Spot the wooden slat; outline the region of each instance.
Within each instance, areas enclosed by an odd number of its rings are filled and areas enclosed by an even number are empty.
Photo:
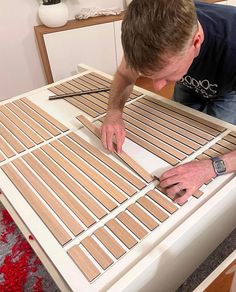
[[[139,179],[131,173],[114,161],[104,154],[91,144],[74,133],[72,132],[67,135],[71,138],[71,139],[88,151],[104,163],[110,168],[113,170],[132,184],[139,189],[143,189],[146,185]]]
[[[70,236],[65,230],[62,226],[49,211],[44,205],[37,197],[31,189],[19,175],[10,164],[6,164],[8,165],[3,165],[1,168],[5,173],[21,194],[26,200],[37,214],[38,214],[41,219],[60,243],[62,245],[66,244],[67,242],[71,240]]]
[[[75,198],[53,177],[50,172],[43,167],[32,155],[27,154],[22,157],[28,164],[41,178],[54,192],[72,211],[79,218],[83,219],[83,210],[81,206]],[[104,216],[104,212],[100,211],[100,206],[92,199],[76,184],[71,183],[70,189],[81,202],[95,214],[98,218],[102,218]],[[91,223],[94,223],[93,219]]]
[[[0,114],[0,123],[2,123],[17,139],[28,149],[33,147],[34,145],[34,144],[24,133],[19,130],[19,128],[6,117],[1,113]]]
[[[225,140],[232,143],[236,145],[236,138],[234,136],[228,135],[224,137],[224,141]]]
[[[115,152],[115,156],[116,155],[120,158],[130,167],[140,176],[147,182],[150,183],[153,179],[153,177],[144,169],[128,155],[123,151],[120,153]],[[76,118],[95,135],[100,139],[100,132],[96,127],[96,126],[92,124],[89,120],[84,117],[84,116],[81,115]]]
[[[94,171],[94,169],[90,166],[86,164],[79,158],[71,152],[65,148],[62,144],[57,141],[54,141],[50,143],[53,147],[59,151],[79,169],[89,177],[94,182],[98,185],[104,190],[119,203],[123,203],[127,198],[125,197],[123,193],[116,189],[110,182],[105,180],[102,175]],[[55,151],[51,148],[45,145],[42,148],[45,152],[70,174],[73,175],[73,173],[78,172],[71,167],[69,163],[58,155],[56,151]],[[77,175],[73,176],[77,178]]]
[[[117,260],[119,258],[126,253],[123,247],[107,232],[105,228],[101,227],[94,232],[95,235],[102,243],[111,253]]]
[[[97,87],[91,84],[89,84],[86,82],[81,78],[83,76],[76,78],[73,80],[76,82],[85,89],[85,88],[90,89],[94,89]]]
[[[211,146],[211,150],[212,149],[218,152],[223,155],[227,153],[229,153],[230,150],[222,146],[217,143],[217,144]],[[235,148],[236,150],[236,147]]]
[[[93,166],[93,168],[94,168],[101,173],[129,196],[135,195],[136,191],[136,190],[125,181],[122,179],[116,174],[112,172],[99,161],[95,159],[92,155],[89,154],[84,150],[68,138],[64,136],[59,140],[62,142],[75,153],[76,153],[77,157],[80,157],[84,159],[88,164]]]
[[[0,110],[9,120],[10,118],[11,122],[13,122],[14,125],[18,125],[16,126],[27,136],[36,144],[39,144],[43,142],[43,139],[32,130],[27,124],[23,123],[21,119],[12,113],[7,107],[1,105]]]
[[[205,132],[194,125],[193,121],[191,119],[187,119],[186,117],[176,114],[162,107],[159,107],[148,100],[142,98],[138,100],[137,104],[140,103],[146,105],[150,111],[150,107],[152,112],[156,112],[158,116],[160,116],[168,121],[170,121],[174,124],[178,125],[186,129],[188,129],[193,133],[209,141],[213,139],[214,137],[212,134]]]
[[[228,149],[234,151],[232,150],[236,150],[236,145],[228,141],[224,140],[221,140],[216,143],[222,146],[227,148]]]
[[[179,162],[180,161],[170,155],[157,148],[158,147],[147,142],[138,136],[137,136],[130,132],[127,132],[126,134],[127,138],[128,138],[132,141],[149,151],[160,158],[164,160],[173,166],[177,165]]]
[[[99,116],[99,113],[98,113],[92,109],[88,107],[89,106],[83,104],[75,98],[71,98],[73,97],[69,98],[65,98],[66,102],[67,101],[71,104],[84,112],[89,115],[93,118],[95,118]]]
[[[81,241],[81,244],[86,248],[89,253],[104,270],[108,268],[113,262],[112,260],[105,252],[96,242],[92,237],[89,236],[87,237]]]
[[[32,109],[39,114],[50,123],[60,130],[60,131],[65,132],[69,129],[61,123],[56,119],[50,115],[38,106],[29,100],[30,99],[25,98],[21,98],[21,102],[22,101]]]
[[[10,132],[0,124],[0,133],[1,135],[17,153],[21,153],[22,152],[26,149],[15,137],[15,136],[12,135],[11,132]]]
[[[19,100],[12,102],[16,105],[22,110],[25,112],[45,129],[54,136],[56,136],[60,134],[60,132],[57,128],[52,125],[48,123],[48,121],[43,118],[39,115],[33,110],[27,106],[25,106],[27,105],[20,100]]]
[[[129,108],[125,108],[124,112],[127,114],[128,114],[137,120],[152,128],[165,135],[165,137],[169,137],[173,138],[181,143],[190,147],[195,150],[198,150],[200,147],[201,146],[197,143],[193,141],[192,141],[188,138],[182,137],[184,136],[177,133],[179,132],[174,131],[175,129],[179,130],[179,129],[176,125],[176,127],[174,130],[172,124],[171,124],[168,126],[172,128],[171,130],[165,126],[162,126],[162,124],[155,122],[151,120],[145,116],[145,112],[147,115],[149,114],[144,111],[143,110],[144,114],[143,115],[137,114],[133,109],[138,108],[134,106],[133,106],[131,111]],[[158,118],[159,117],[156,117],[160,120],[162,120]],[[165,125],[165,120],[164,123]]]
[[[138,203],[143,207],[155,217],[160,221],[162,222],[166,220],[169,216],[158,207],[152,203],[152,202],[145,197],[142,197],[138,199]]]
[[[125,226],[141,240],[142,239],[149,233],[127,213],[123,211],[124,212],[120,212],[117,217]]]
[[[154,131],[146,126],[142,126],[142,127],[145,130],[142,131],[138,128],[126,122],[126,129],[145,140],[159,148],[170,154],[178,159],[182,160],[187,157],[186,156],[186,155],[178,151],[171,147],[167,144],[164,143],[160,140],[155,139],[153,136],[154,135],[158,136]],[[139,123],[135,122],[132,120],[138,127],[141,127],[141,125]],[[124,119],[129,121],[130,123],[130,119],[128,119],[124,114]],[[151,135],[148,134],[152,133],[151,134]]]
[[[33,130],[39,135],[43,138],[42,141],[50,139],[53,136],[46,131],[45,131],[43,127],[42,127],[26,114],[27,112],[26,113],[19,109],[16,105],[12,103],[8,103],[8,104],[4,105],[13,112],[20,118]]]
[[[77,173],[79,172],[70,168],[71,172],[67,172],[74,177],[86,190],[104,206],[110,211],[114,209],[118,205],[115,203],[99,189],[96,185],[92,184],[90,180],[86,178],[83,174]],[[60,168],[52,161],[41,151],[36,150],[32,153],[47,166],[56,177],[60,180],[82,201],[82,197],[79,196],[78,193],[82,193],[82,191],[78,184],[75,183],[66,173],[62,172]],[[90,209],[98,218],[102,218],[104,213],[98,206],[94,206],[97,208],[93,208],[89,203],[88,199],[82,202],[87,205]]]
[[[153,200],[158,204],[161,206],[170,213],[172,214],[179,209],[173,204],[173,203],[168,200],[163,196],[161,194],[154,190],[152,190],[148,192],[147,195],[149,197]]]
[[[33,153],[49,170],[69,188],[70,186],[71,181],[67,175],[58,168],[56,164],[51,161],[50,160],[41,150],[37,149],[38,150],[33,151]],[[83,222],[86,227],[88,227],[94,224],[95,222],[94,218],[81,206],[79,205],[77,205],[78,210],[77,215],[82,222]]]
[[[5,159],[5,158],[1,152],[0,153],[0,162],[4,161]]]
[[[202,191],[199,190],[197,191],[193,194],[194,197],[198,199],[199,198],[204,194]]]
[[[5,141],[5,139],[4,141],[0,135],[0,150],[9,158],[13,157],[16,154],[11,148]]]
[[[18,159],[13,162],[14,165],[18,170],[24,177],[32,186],[36,191],[45,201],[57,215],[62,221],[71,231],[74,235],[77,235],[81,233],[84,229],[64,207],[53,195],[45,186],[25,164],[19,159]]]
[[[121,241],[121,242],[127,246],[127,248],[131,249],[133,246],[137,244],[137,243],[136,239],[121,226],[116,220],[112,219],[106,223],[106,225]]]
[[[49,90],[55,94],[58,95],[65,93],[59,89],[55,87],[51,87],[47,89]]]
[[[220,153],[212,149],[208,149],[206,150],[202,153],[211,157],[216,157],[220,155]]]
[[[68,253],[78,266],[79,268],[85,276],[90,282],[100,275],[100,272],[97,268],[87,256],[81,249],[78,245],[77,246],[73,246],[72,248],[68,250]]]

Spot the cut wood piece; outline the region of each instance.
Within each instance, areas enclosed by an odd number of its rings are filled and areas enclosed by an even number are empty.
[[[55,197],[45,186],[35,175],[30,168],[27,167],[25,163],[23,163],[21,159],[16,159],[18,160],[13,161],[13,164],[24,177],[32,186],[41,197],[50,207],[55,213],[70,230],[75,236],[79,234],[84,230],[83,228],[65,208]]]
[[[104,227],[101,227],[94,232],[95,235],[102,243],[111,253],[116,259],[120,258],[121,256],[125,254],[126,251],[124,249],[106,230]]]
[[[99,161],[76,144],[70,139],[65,136],[60,139],[61,143],[62,142],[79,157],[83,158],[86,162],[107,178],[114,184],[123,191],[129,196],[135,195],[136,191],[136,190],[125,181],[122,179],[116,174],[112,172]],[[71,160],[71,156],[69,156],[70,161]]]
[[[230,135],[225,136],[224,139],[225,140],[232,143],[236,145],[236,137],[233,136],[229,134]]]
[[[17,116],[12,113],[6,106],[1,106],[0,109],[1,112],[13,122],[14,125],[18,125],[16,126],[29,138],[36,144],[39,144],[43,142],[43,139],[32,130],[27,124],[23,123],[21,119]]]
[[[13,112],[20,118],[33,130],[40,136],[43,138],[42,141],[50,139],[53,136],[46,131],[45,131],[43,127],[42,127],[29,116],[19,108],[14,104],[13,103],[9,103],[5,105],[5,106]]]
[[[88,151],[117,173],[118,174],[124,178],[137,188],[142,190],[145,186],[145,185],[141,180],[131,173],[114,161],[104,154],[91,144],[89,143],[85,140],[80,137],[76,134],[72,132],[67,135],[71,138],[71,139]]]
[[[227,148],[228,149],[233,151],[236,150],[236,145],[228,141],[224,140],[221,140],[216,143]]]
[[[225,147],[222,146],[217,143],[217,144],[212,145],[211,148],[212,149],[216,151],[222,155],[226,154],[230,152],[230,150]]]
[[[98,244],[92,237],[89,236],[87,237],[81,241],[81,243],[86,249],[89,253],[103,269],[104,270],[106,270],[113,262],[112,260]]]
[[[68,250],[68,253],[74,261],[85,276],[90,282],[100,275],[100,271],[98,269],[93,263],[82,250],[77,244],[76,246],[74,246]]]
[[[19,100],[12,102],[17,106],[23,111],[25,112],[39,124],[50,133],[54,136],[56,136],[60,134],[61,133],[56,127],[52,125],[40,115],[36,112],[27,106],[23,101]]]
[[[124,152],[120,153],[115,152],[116,155],[120,158],[130,167],[140,176],[147,182],[150,183],[153,179],[153,177],[144,169],[136,162],[129,156],[123,151]],[[83,116],[81,115],[77,117],[78,120],[94,134],[100,139],[100,132],[98,128],[94,125],[87,119]]]
[[[56,95],[63,94],[64,92],[59,89],[55,87],[51,87],[47,89]]]
[[[66,102],[67,101],[71,104],[84,112],[93,118],[95,118],[99,116],[99,113],[98,113],[92,109],[90,108],[86,105],[85,105],[76,99],[74,98],[65,98]]]
[[[70,151],[62,144],[55,140],[54,141],[50,143],[54,148],[61,152],[64,157],[60,157],[55,150],[54,150],[47,145],[43,146],[42,149],[53,159],[63,168],[75,178],[79,177],[78,176],[78,172],[73,168],[70,165],[65,158],[72,162],[74,166],[75,166],[79,169],[85,174],[94,182],[98,185],[104,190],[119,203],[123,203],[127,199],[122,192],[121,192],[112,185],[109,181],[105,180],[103,176],[96,172],[94,170],[90,165],[88,165],[81,160],[78,156],[74,154]]]
[[[192,195],[196,198],[200,198],[204,193],[202,191],[198,190],[199,191],[197,191]]]
[[[27,154],[22,157],[28,164],[41,178],[54,192],[71,210],[79,219],[82,213],[80,212],[81,206],[75,198],[65,189],[66,185],[64,187],[53,177],[51,173],[46,170],[31,154]],[[85,193],[76,183],[74,186],[70,186],[70,189],[74,191],[75,196],[89,209],[97,216],[95,217],[102,218],[106,214],[97,203],[94,199],[90,198],[87,193]]]
[[[148,233],[140,224],[129,215],[128,214],[128,213],[124,211],[120,213],[119,213],[117,217],[132,233],[136,235],[140,240],[144,238]]]
[[[22,152],[26,149],[15,137],[16,136],[13,136],[11,132],[10,132],[4,127],[0,123],[0,131],[1,135],[4,139],[17,153],[21,153]]]
[[[2,169],[21,194],[29,204],[32,208],[38,215],[47,227],[59,242],[62,246],[71,240],[71,237],[62,226],[51,213],[38,198],[35,194],[27,184],[14,169],[10,164],[6,164],[1,167]]]
[[[9,158],[13,157],[16,154],[12,149],[5,141],[6,140],[2,140],[4,139],[0,136],[0,150]],[[5,158],[4,159],[5,161]]]
[[[127,248],[131,249],[133,246],[137,244],[137,242],[135,238],[128,232],[114,219],[112,219],[106,223],[106,226],[119,238],[121,242],[127,246]]]
[[[132,204],[126,209],[131,213],[145,225],[148,229],[152,231],[153,230],[160,225],[151,217],[136,204]]]
[[[59,167],[44,154],[41,150],[37,149],[38,150],[33,151],[33,153],[49,170],[60,180],[69,188],[71,187],[70,185],[72,181]],[[94,218],[81,206],[79,205],[77,205],[78,210],[77,215],[79,219],[83,222],[86,227],[88,227],[94,224],[95,222]]]
[[[30,99],[24,98],[19,99],[24,102],[26,104],[32,109],[39,114],[50,123],[60,130],[61,132],[65,132],[69,130],[66,126],[61,123],[56,119],[50,115],[38,106],[29,100]]]
[[[147,195],[149,197],[166,210],[170,213],[172,214],[179,209],[171,202],[163,196],[158,192],[156,190],[152,190],[148,192]]]
[[[158,207],[155,205],[149,200],[145,197],[144,196],[140,198],[139,198],[137,202],[144,208],[160,221],[162,222],[166,220],[169,216]]]
[[[102,78],[98,78],[97,76],[91,74],[88,74],[84,75],[88,80],[92,80],[99,84],[101,85],[99,86],[109,86],[111,85],[111,81],[109,82],[101,77]]]
[[[6,116],[1,113],[0,114],[0,123],[5,126],[8,130],[9,131],[28,149],[33,147],[35,144],[22,132],[21,131],[14,123],[9,120]]]
[[[0,162],[4,161],[5,159],[5,158],[0,151]]]
[[[211,157],[215,157],[220,156],[220,153],[216,151],[211,148],[206,150],[202,153]]]

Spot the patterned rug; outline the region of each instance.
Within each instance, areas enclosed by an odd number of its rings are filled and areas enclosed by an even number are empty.
[[[0,291],[3,292],[41,292],[45,291],[50,292],[60,291],[32,249],[15,224],[9,214],[0,203]]]

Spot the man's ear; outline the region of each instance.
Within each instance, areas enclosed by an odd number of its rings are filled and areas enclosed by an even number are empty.
[[[193,45],[195,49],[199,50],[200,47],[202,43],[202,36],[200,32],[198,31],[195,36],[193,40]]]

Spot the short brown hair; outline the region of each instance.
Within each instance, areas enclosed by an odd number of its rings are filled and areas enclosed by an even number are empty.
[[[177,54],[182,52],[191,38],[197,26],[197,18],[195,6],[193,0],[133,0],[126,11],[122,25],[122,42],[126,64],[132,69],[143,74],[161,69],[165,66],[165,62],[163,59],[163,54]]]

